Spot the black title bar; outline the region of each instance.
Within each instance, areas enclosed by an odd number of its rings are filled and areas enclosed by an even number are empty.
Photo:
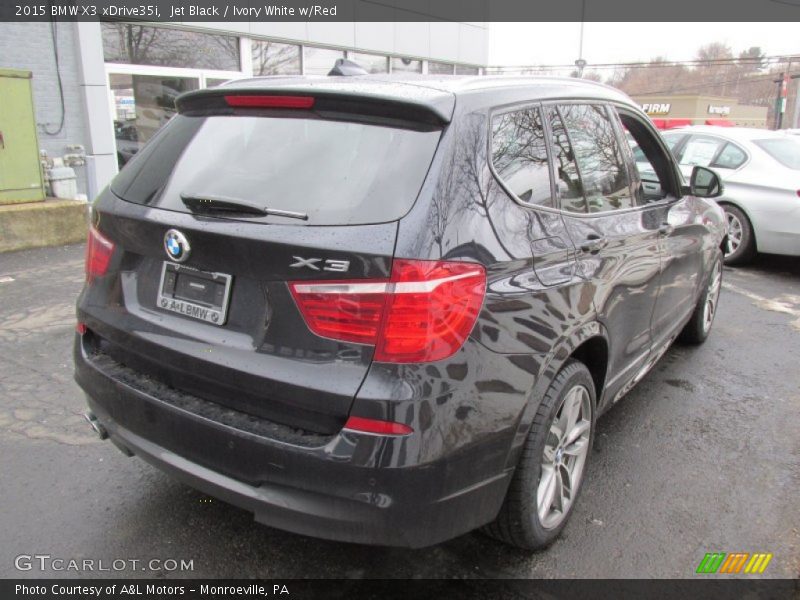
[[[619,600],[648,598],[660,600],[692,600],[696,598],[722,600],[758,599],[783,600],[795,599],[800,591],[798,580],[727,578],[698,576],[693,579],[673,580],[373,580],[320,579],[316,580],[223,580],[167,579],[132,580],[118,579],[52,579],[0,580],[0,596],[3,600],[22,599],[53,600],[83,600],[91,598],[106,600],[159,600],[163,598],[193,600],[229,600],[243,598],[299,600],[329,598],[333,599],[372,598],[378,600],[444,598],[495,600],[514,598],[589,600],[608,598]]]
[[[1,0],[0,5],[0,21],[90,21],[114,19],[128,20],[200,22],[290,22],[294,21],[339,22],[402,22],[425,21],[475,22],[542,22],[573,21],[606,22],[684,21],[705,22],[785,22],[800,21],[800,0],[470,0],[281,0],[273,2],[266,0]],[[681,26],[676,24],[676,36]]]

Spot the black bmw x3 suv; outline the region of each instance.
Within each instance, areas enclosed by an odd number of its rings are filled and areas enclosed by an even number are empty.
[[[99,435],[206,493],[253,512],[257,521],[293,532],[343,541],[413,547],[430,545],[481,527],[491,535],[522,548],[541,548],[557,538],[575,504],[588,466],[596,419],[639,381],[678,336],[697,344],[709,334],[720,293],[724,214],[711,198],[723,191],[714,171],[698,167],[688,185],[650,121],[628,97],[612,88],[569,78],[403,78],[371,76],[245,80],[182,95],[176,116],[132,159],[94,203],[75,343],[76,379],[88,396],[88,419]],[[650,163],[650,181],[642,181],[627,140],[631,135]]]

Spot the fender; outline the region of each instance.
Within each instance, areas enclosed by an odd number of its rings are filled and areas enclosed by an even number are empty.
[[[604,340],[607,346],[612,347],[605,325],[594,319],[578,326],[558,340],[543,362],[535,383],[529,394],[527,404],[520,418],[514,438],[512,442],[506,462],[506,468],[514,468],[517,463],[537,410],[543,397],[555,376],[573,354],[577,348],[587,341],[593,338],[600,338]],[[599,407],[603,405],[603,390],[596,390]],[[595,420],[598,415],[597,407],[595,407]]]

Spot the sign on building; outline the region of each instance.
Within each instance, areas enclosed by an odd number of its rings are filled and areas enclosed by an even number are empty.
[[[646,114],[651,115],[664,115],[669,113],[671,108],[671,103],[646,103],[642,105],[642,109]]]
[[[708,114],[721,115],[726,116],[730,114],[731,110],[731,106],[708,104]]]

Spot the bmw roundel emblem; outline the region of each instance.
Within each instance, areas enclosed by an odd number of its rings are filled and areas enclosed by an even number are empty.
[[[189,257],[191,249],[190,245],[185,235],[179,231],[174,229],[169,229],[164,236],[164,248],[169,258],[176,262],[185,262]]]

